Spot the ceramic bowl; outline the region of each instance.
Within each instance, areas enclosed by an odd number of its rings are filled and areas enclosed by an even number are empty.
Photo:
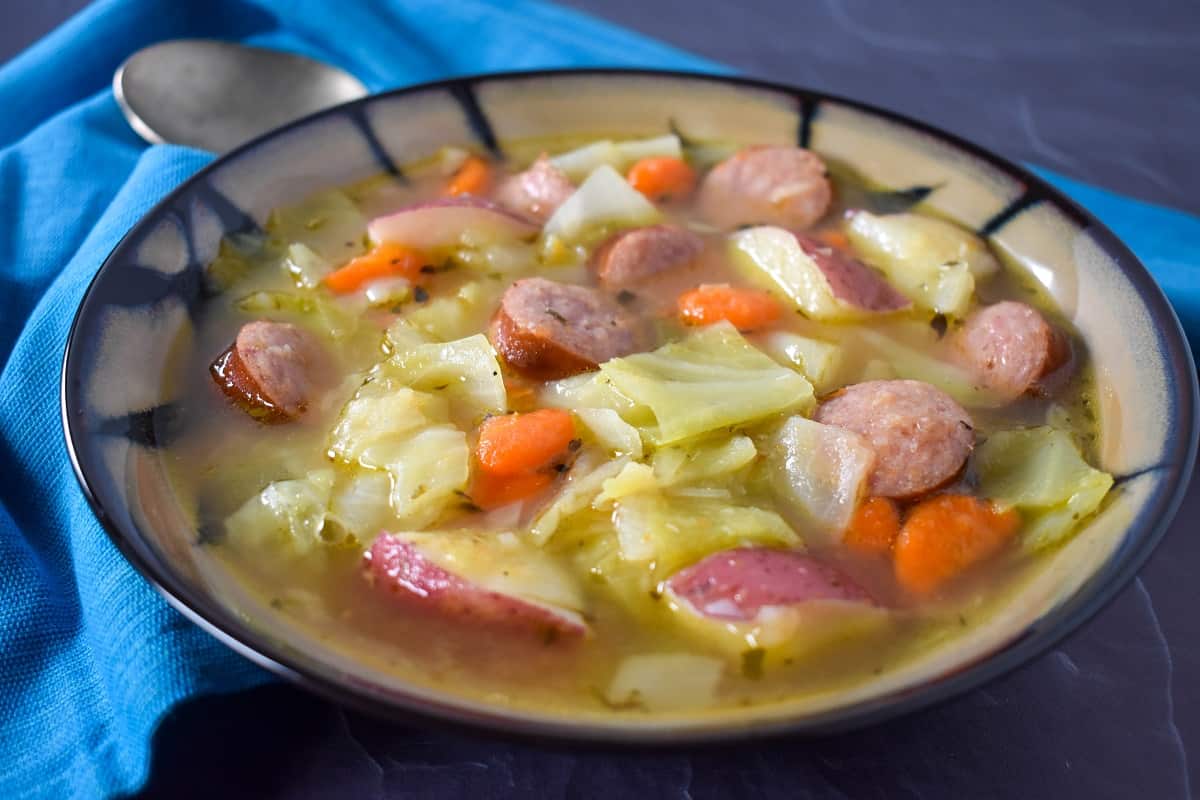
[[[1197,395],[1194,365],[1178,321],[1161,291],[1132,253],[1092,216],[1025,169],[928,125],[867,105],[802,89],[743,79],[654,71],[590,70],[501,74],[449,80],[375,95],[305,118],[251,142],[214,162],[175,190],[134,227],[103,264],[78,311],[63,364],[63,421],[77,475],[103,526],[126,557],[179,610],[238,652],[268,669],[345,704],[396,715],[420,714],[513,732],[595,740],[677,742],[786,731],[825,732],[877,721],[966,691],[1044,652],[1104,606],[1135,575],[1165,531],[1185,491],[1196,451]],[[364,665],[305,635],[279,613],[254,600],[211,567],[164,474],[154,416],[170,413],[172,398],[163,387],[173,343],[188,327],[201,298],[200,269],[215,256],[222,235],[260,227],[270,209],[315,191],[399,168],[446,145],[482,146],[500,154],[506,141],[558,134],[646,136],[665,133],[672,122],[694,137],[809,146],[909,200],[916,199],[981,235],[1043,283],[1078,329],[1094,357],[1099,387],[1100,466],[1118,478],[1111,501],[1069,544],[1048,556],[1036,574],[993,619],[953,643],[849,691],[730,712],[654,717],[583,713],[559,714],[496,703],[398,678]]]

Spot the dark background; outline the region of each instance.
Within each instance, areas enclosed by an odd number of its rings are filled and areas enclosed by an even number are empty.
[[[1193,489],[1166,540],[1140,578],[1064,645],[1009,676],[942,706],[860,732],[821,739],[785,738],[745,745],[653,752],[578,750],[389,724],[349,713],[284,684],[194,701],[173,711],[156,736],[153,769],[146,797],[415,797],[448,796],[628,797],[995,798],[1190,798],[1200,779],[1200,552],[1195,520],[1200,519],[1200,490]],[[1153,201],[1200,213],[1200,2],[1011,0],[1006,3],[754,0],[702,4],[692,0],[564,0],[567,4],[731,65],[746,73],[839,93],[915,115],[1012,157]],[[0,0],[0,63],[82,6],[79,0]]]

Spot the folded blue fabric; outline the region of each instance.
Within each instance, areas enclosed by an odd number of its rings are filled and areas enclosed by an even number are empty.
[[[125,125],[108,86],[112,71],[129,53],[151,42],[177,37],[220,37],[307,54],[348,68],[374,91],[466,72],[558,66],[639,65],[726,72],[722,66],[578,14],[530,0],[373,0],[334,4],[311,0],[105,0],[94,5],[0,70],[0,305],[0,462],[5,465],[0,497],[0,745],[0,797],[93,797],[129,790],[145,780],[152,729],[173,703],[198,693],[239,689],[268,678],[172,611],[120,557],[91,514],[71,472],[58,425],[58,369],[72,315],[91,277],[116,242],[153,203],[210,159],[207,154],[171,146],[146,147]],[[1130,243],[1167,289],[1193,337],[1200,332],[1200,220],[1050,175]]]

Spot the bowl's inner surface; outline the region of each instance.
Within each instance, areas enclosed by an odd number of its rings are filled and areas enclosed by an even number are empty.
[[[799,719],[819,724],[847,707],[876,708],[897,693],[937,683],[1030,634],[1036,635],[1054,614],[1074,613],[1122,553],[1138,546],[1130,531],[1146,537],[1190,458],[1191,416],[1179,411],[1191,387],[1170,354],[1168,320],[1118,261],[1127,256],[1108,236],[1012,171],[931,133],[853,105],[705,78],[649,75],[590,74],[499,78],[368,99],[361,105],[323,115],[234,153],[180,191],[124,241],[97,280],[71,342],[77,386],[68,367],[68,406],[78,406],[72,430],[77,458],[93,497],[139,563],[201,616],[244,646],[327,684],[337,684],[379,702],[430,709],[459,718],[505,720],[530,730],[563,725],[615,732],[635,721],[644,734],[725,731]],[[352,183],[430,157],[443,145],[496,146],[518,160],[540,141],[660,135],[673,127],[698,139],[757,144],[805,144],[872,185],[921,195],[928,209],[988,237],[993,247],[1046,290],[1094,359],[1099,439],[1091,460],[1122,479],[1099,514],[1070,541],[972,608],[972,622],[941,647],[942,628],[928,641],[896,652],[880,675],[834,670],[799,695],[758,697],[752,707],[643,716],[561,702],[552,694],[507,695],[451,672],[432,676],[419,658],[405,664],[404,647],[377,648],[369,635],[302,603],[255,590],[199,540],[189,498],[177,496],[161,445],[173,424],[163,416],[190,386],[178,373],[197,341],[194,272],[216,257],[222,236],[266,222],[267,213],[319,190]],[[162,298],[135,306],[121,276],[136,265],[141,281],[158,281]]]

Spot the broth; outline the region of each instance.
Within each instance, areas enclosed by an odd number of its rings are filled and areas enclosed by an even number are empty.
[[[362,469],[331,450],[331,433],[370,371],[399,347],[384,332],[399,320],[420,320],[447,298],[464,297],[459,334],[484,333],[502,296],[516,280],[538,274],[561,284],[596,285],[595,271],[587,264],[614,226],[602,225],[566,247],[545,237],[486,252],[486,241],[430,258],[407,296],[369,309],[359,293],[334,298],[325,287],[297,288],[303,277],[287,247],[302,240],[329,270],[366,251],[365,231],[353,223],[438,198],[449,178],[437,158],[405,168],[406,181],[380,177],[302,203],[273,217],[264,238],[229,241],[208,275],[220,292],[205,304],[188,341],[180,341],[172,394],[180,397],[166,459],[178,496],[194,514],[205,555],[293,623],[358,660],[407,680],[504,705],[560,712],[583,711],[620,714],[743,707],[824,693],[861,684],[980,623],[1034,570],[1045,549],[1028,545],[1030,535],[1058,506],[1031,509],[1014,501],[1024,527],[999,551],[926,593],[909,591],[898,581],[893,556],[855,552],[836,536],[809,535],[766,473],[767,439],[782,421],[807,409],[790,408],[733,425],[732,434],[754,441],[756,454],[747,467],[685,486],[684,505],[715,502],[777,510],[803,542],[807,556],[837,569],[885,609],[883,622],[851,626],[809,646],[767,645],[753,638],[730,648],[723,618],[694,613],[663,593],[670,574],[623,557],[609,507],[578,509],[541,544],[529,545],[531,525],[586,463],[582,454],[541,494],[484,512],[470,495],[480,466],[473,455],[471,481],[419,530],[512,533],[576,586],[587,634],[574,642],[478,624],[388,597],[364,576],[363,552],[371,541],[327,517],[306,553],[272,545],[231,543],[228,520],[274,481],[298,480],[326,470],[336,486]],[[676,297],[701,285],[724,284],[768,291],[785,309],[778,322],[743,334],[750,346],[770,351],[773,334],[793,334],[838,346],[840,358],[819,381],[796,365],[786,366],[818,384],[817,398],[828,399],[841,387],[876,380],[923,377],[954,361],[952,346],[963,319],[918,307],[897,313],[865,314],[854,320],[815,320],[776,286],[747,278],[746,267],[729,253],[734,231],[718,231],[705,222],[695,201],[659,203],[659,223],[694,229],[704,240],[701,254],[635,287],[611,293],[625,313],[653,322],[647,351],[696,335],[676,314]],[[1095,458],[1094,377],[1086,348],[1032,278],[1008,263],[976,283],[971,309],[1015,299],[1034,308],[1071,342],[1072,361],[1039,396],[1026,393],[1008,402],[966,403],[977,445],[961,473],[931,493],[979,494],[979,447],[996,433],[1048,426],[1064,433],[1086,461]],[[317,334],[338,378],[292,422],[265,425],[216,388],[209,367],[245,323],[258,318],[294,322]],[[618,692],[613,679],[632,656],[681,653],[720,663],[718,682],[703,690]],[[831,163],[834,202],[807,234],[842,244],[849,211],[893,213],[896,200]],[[545,381],[504,365],[507,411],[522,413],[546,406]],[[584,141],[540,140],[506,146],[522,167],[541,151],[562,152]],[[381,510],[384,531],[407,531],[392,508]],[[732,432],[724,429],[680,440],[685,448]],[[331,315],[356,320],[336,337],[329,336]],[[585,454],[602,450],[576,417]],[[649,436],[646,454],[625,463],[650,465],[657,448]],[[780,545],[751,537],[716,547]],[[920,499],[901,499],[896,505],[909,520]],[[1083,510],[1047,547],[1055,546],[1094,506]],[[674,572],[696,564],[712,552],[686,555]],[[497,181],[520,167],[491,164]],[[474,447],[479,422],[463,427]]]

